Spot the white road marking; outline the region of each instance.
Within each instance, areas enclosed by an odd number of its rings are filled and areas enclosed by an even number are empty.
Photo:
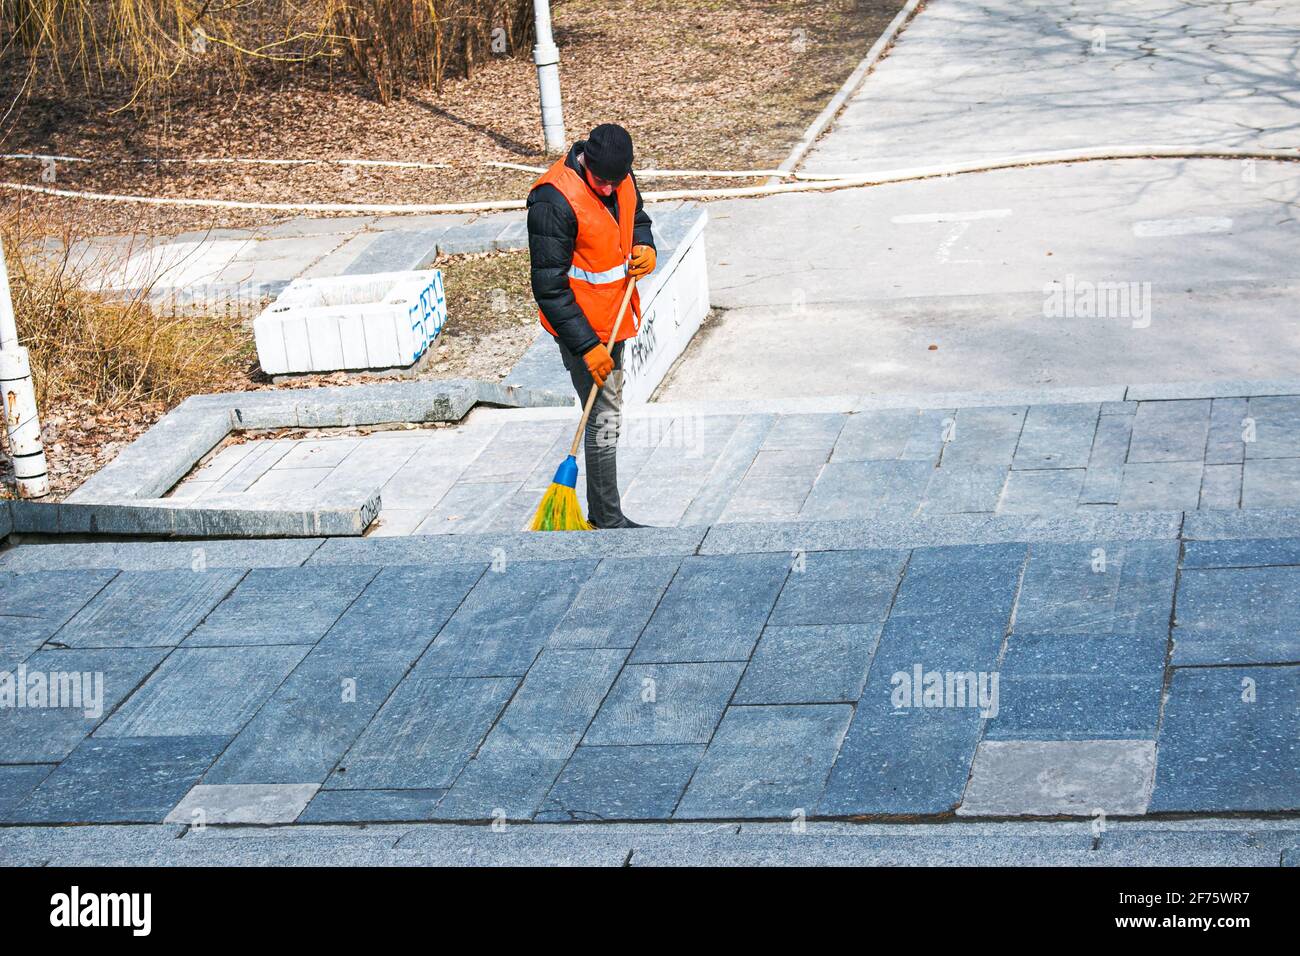
[[[1232,218],[1206,217],[1163,219],[1138,221],[1133,223],[1133,234],[1138,237],[1160,237],[1217,233],[1229,231],[1233,224]]]
[[[902,215],[891,217],[891,222],[897,224],[966,222],[985,219],[1005,218],[1011,215],[1011,209],[989,209],[964,212],[946,212],[911,214]]]

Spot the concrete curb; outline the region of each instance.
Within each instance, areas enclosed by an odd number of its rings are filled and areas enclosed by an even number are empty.
[[[793,171],[818,139],[832,123],[847,102],[859,89],[869,73],[917,11],[922,0],[908,0],[836,93],[810,125],[785,159],[778,168],[783,172]],[[773,176],[768,181],[769,185],[782,182],[781,177]]]
[[[215,497],[200,507],[187,507],[185,502],[168,499],[144,499],[130,503],[69,503],[24,501],[11,503],[14,534],[67,535],[131,535],[173,537],[308,537],[361,535],[380,511],[380,498],[376,492],[351,501],[343,499],[308,510],[294,507],[291,500],[254,507]]]

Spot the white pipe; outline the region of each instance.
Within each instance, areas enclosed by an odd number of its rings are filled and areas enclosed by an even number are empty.
[[[15,318],[3,251],[0,247],[0,396],[18,491],[22,498],[39,498],[49,494],[49,485],[28,351],[19,345]]]
[[[560,53],[553,40],[549,0],[534,0],[536,44],[532,53],[537,70],[540,105],[545,147],[547,154],[562,154],[568,148],[564,126],[558,66]]]
[[[859,188],[995,170],[1080,162],[1146,159],[1250,159],[1291,162],[1300,161],[1300,151],[1293,149],[1260,149],[1229,147],[1113,146],[1024,154],[923,167],[912,167],[866,174],[835,174],[835,178],[823,179],[823,174],[791,173],[798,181],[755,186],[649,191],[641,194],[646,201],[738,198]],[[174,206],[316,212],[402,213],[485,212],[525,208],[525,199],[435,204],[305,203],[281,203],[96,193],[1,181],[0,189],[71,198]]]

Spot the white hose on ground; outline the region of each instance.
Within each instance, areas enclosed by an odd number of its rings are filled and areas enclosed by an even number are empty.
[[[865,174],[835,174],[833,178],[806,179],[769,185],[652,191],[643,191],[645,201],[740,198],[865,187],[1003,169],[1081,162],[1142,159],[1249,159],[1269,161],[1300,161],[1300,151],[1289,149],[1258,149],[1233,147],[1113,146],[1022,154]],[[23,183],[0,182],[2,189],[68,198],[160,205],[297,212],[411,213],[415,214],[500,211],[524,208],[525,199],[474,202],[421,204],[321,203],[283,203],[173,197],[154,197],[78,191]],[[736,171],[709,171],[718,175],[731,175]]]

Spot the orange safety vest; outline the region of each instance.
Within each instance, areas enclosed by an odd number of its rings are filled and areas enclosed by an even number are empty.
[[[627,263],[632,250],[637,191],[630,174],[615,190],[619,214],[618,221],[579,174],[560,159],[529,190],[548,183],[560,191],[575,213],[578,227],[569,279],[577,303],[602,343],[608,342],[628,280]],[[629,316],[624,316],[617,339],[621,341],[636,336],[641,320],[639,292],[633,291]],[[539,308],[540,323],[554,337],[555,332]]]

